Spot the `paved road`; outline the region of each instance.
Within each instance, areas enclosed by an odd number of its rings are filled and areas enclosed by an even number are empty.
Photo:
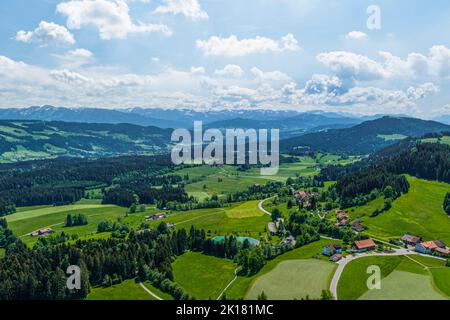
[[[158,300],[165,300],[163,299],[157,295],[155,294],[151,291],[141,282],[139,284],[145,291]]]
[[[265,202],[271,199],[275,198],[275,196],[273,197],[271,197],[260,201],[258,205],[259,210],[260,210],[266,214],[271,216],[272,214],[268,211],[263,208],[263,206],[264,202]]]

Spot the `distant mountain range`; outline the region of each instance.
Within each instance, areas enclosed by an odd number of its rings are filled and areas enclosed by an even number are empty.
[[[350,128],[338,129],[334,129],[321,132],[310,133],[282,141],[282,149],[285,151],[308,150],[329,152],[334,153],[367,154],[374,152],[397,142],[408,137],[420,137],[428,133],[437,133],[450,131],[450,126],[434,121],[429,121],[413,118],[385,116],[379,119],[364,122]]]
[[[199,112],[185,109],[176,109],[172,110],[162,109],[146,109],[140,108],[115,110],[95,108],[65,108],[48,106],[40,107],[0,109],[0,120],[32,120],[98,123],[108,123],[113,124],[126,123],[144,126],[156,126],[162,128],[192,128],[194,121],[202,121],[205,126],[217,128],[279,128],[288,136],[303,133],[316,128],[320,130],[330,128],[338,128],[344,126],[351,126],[376,117],[369,117],[361,118],[336,113],[316,111],[303,113],[292,111],[250,110],[232,110]]]
[[[128,110],[80,109],[57,108],[48,106],[23,109],[0,109],[0,119],[5,118],[10,120],[0,120],[0,162],[8,162],[59,157],[89,157],[94,158],[127,154],[166,152],[170,150],[172,129],[164,128],[168,126],[175,128],[179,127],[190,128],[195,120],[204,120],[204,130],[211,128],[227,129],[228,128],[281,129],[281,150],[287,152],[320,151],[334,153],[361,154],[369,154],[409,137],[420,137],[428,133],[437,133],[450,130],[450,126],[436,121],[427,121],[413,118],[388,116],[366,121],[371,118],[357,118],[334,113],[315,112],[301,113],[291,111],[283,112],[258,110],[252,111],[195,112],[187,110],[139,109]],[[33,118],[39,120],[27,120]]]
[[[28,160],[45,159],[59,157],[81,157],[94,158],[127,154],[144,153],[157,153],[168,150],[172,130],[153,127],[146,127],[129,124],[102,124],[34,121],[23,120],[15,121],[0,121],[0,162],[12,162]]]

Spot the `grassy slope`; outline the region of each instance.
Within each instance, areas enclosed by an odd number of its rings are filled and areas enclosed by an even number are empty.
[[[427,275],[422,275],[401,271],[395,271],[381,281],[381,290],[372,290],[368,291],[361,296],[359,300],[445,300],[445,298],[436,291],[435,291],[431,282]]]
[[[450,184],[424,180],[413,177],[407,177],[411,187],[409,193],[396,200],[390,210],[374,218],[367,217],[363,219],[363,224],[369,227],[367,233],[371,235],[383,238],[396,237],[400,237],[405,233],[409,233],[420,236],[427,240],[430,239],[439,239],[450,244],[450,219],[443,210],[442,205],[445,195],[450,189]]]
[[[100,287],[92,288],[90,293],[87,298],[89,300],[157,300],[153,296],[149,294],[138,284],[133,280],[127,280],[122,283],[111,287],[105,288]],[[162,292],[148,283],[145,283],[145,286],[151,291],[162,298],[166,300],[170,300],[172,298],[170,296]]]
[[[330,244],[330,240],[321,240],[300,248],[293,250],[275,258],[267,263],[262,269],[259,273],[251,277],[238,277],[238,278],[227,291],[226,295],[228,299],[240,299],[246,296],[247,292],[256,281],[260,277],[268,273],[274,269],[279,263],[283,261],[315,258],[317,256],[321,254],[323,246]],[[320,258],[326,261],[327,259],[323,257]],[[327,280],[331,282],[331,277]]]
[[[337,295],[340,300],[355,300],[368,290],[366,282],[369,275],[365,272],[369,266],[376,265],[380,266],[382,278],[388,276],[401,263],[402,259],[401,257],[366,257],[351,262],[347,265],[342,274],[337,289]]]
[[[410,258],[402,256],[378,257],[367,257],[358,259],[351,262],[347,265],[342,274],[338,286],[338,296],[340,300],[354,300],[358,299],[371,300],[385,299],[390,300],[442,299],[446,297],[440,293],[448,294],[450,290],[450,273],[446,272],[448,268],[444,267],[445,261],[435,259],[411,254]],[[376,265],[381,268],[382,284],[382,289],[369,291],[367,287],[366,282],[369,276],[366,272],[367,268],[372,265]]]
[[[338,265],[332,263],[315,259],[305,259],[303,260],[290,260],[279,263],[273,270],[257,279],[246,295],[246,299],[252,300],[256,300],[258,295],[264,291],[269,299],[280,300],[286,300],[301,299],[307,296],[311,298],[319,298],[322,291],[328,289],[329,283],[328,279],[331,277]]]
[[[99,222],[106,219],[116,219],[125,215],[126,209],[115,206],[91,205],[70,205],[72,206],[54,207],[50,207],[26,211],[22,211],[7,217],[9,227],[17,236],[27,243],[33,243],[38,239],[27,235],[27,234],[44,227],[51,227],[56,232],[63,232],[70,234],[77,234],[83,236],[95,233]],[[85,226],[80,226],[68,228],[64,228],[65,219],[68,213],[75,214],[83,213],[87,216],[89,224]]]
[[[175,213],[163,221],[175,223],[177,228],[184,228],[189,229],[193,225],[206,231],[211,230],[211,236],[218,235],[226,236],[230,234],[249,235],[259,239],[259,233],[264,231],[271,219],[268,215],[262,215],[243,218],[231,218],[228,214],[229,212],[232,216],[237,217],[237,213],[236,208],[242,206],[246,207],[245,211],[258,213],[257,202],[251,201],[253,208],[252,210],[247,203],[242,203],[234,204],[230,207],[213,209],[191,210],[193,211]],[[150,226],[155,226],[162,222],[160,221],[150,222]]]
[[[198,299],[206,300],[207,299],[217,299],[221,292],[234,277],[234,271],[236,267],[232,261],[204,255],[197,253],[188,252],[177,258],[173,264],[174,275],[175,279],[174,280],[188,292],[193,295]]]

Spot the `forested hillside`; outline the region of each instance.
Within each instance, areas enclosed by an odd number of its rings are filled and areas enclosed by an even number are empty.
[[[12,162],[60,157],[79,157],[96,158],[108,156],[138,153],[155,153],[167,150],[170,140],[171,130],[154,127],[145,127],[127,124],[104,124],[36,121],[0,121],[0,162]]]
[[[353,127],[344,129],[337,129],[314,133],[307,134],[294,138],[286,140],[281,143],[283,150],[293,153],[303,152],[305,150],[321,151],[335,153],[360,154],[369,154],[377,151],[383,148],[394,144],[400,140],[410,137],[420,137],[430,133],[438,133],[450,130],[450,126],[438,122],[428,121],[412,118],[388,117],[383,118],[371,121],[368,121]]]

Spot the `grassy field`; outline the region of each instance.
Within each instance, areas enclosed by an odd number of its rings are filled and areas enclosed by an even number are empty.
[[[182,286],[186,291],[194,296],[198,299],[206,300],[209,299],[217,299],[220,294],[227,285],[234,277],[234,271],[236,267],[232,261],[204,255],[197,253],[188,252],[177,258],[173,264],[175,282]]]
[[[230,218],[234,219],[238,219],[254,217],[259,217],[264,216],[265,213],[260,210],[259,211],[258,205],[259,201],[249,201],[235,207],[231,209],[226,211],[226,215]]]
[[[110,287],[106,288],[100,287],[92,288],[90,293],[87,298],[89,300],[157,300],[153,296],[148,293],[137,283],[133,280],[126,280],[120,284]],[[146,282],[144,285],[151,291],[160,297],[165,300],[172,300],[171,296],[167,295],[151,285],[151,284]]]
[[[409,193],[394,201],[392,208],[376,217],[372,218],[367,217],[363,218],[363,224],[368,227],[367,234],[386,239],[392,237],[401,237],[405,233],[409,233],[423,237],[426,240],[439,239],[450,244],[450,219],[443,209],[442,206],[445,195],[450,189],[450,184],[424,180],[412,177],[407,177],[410,184],[410,189]]]
[[[308,296],[311,298],[319,298],[322,291],[329,289],[329,281],[337,266],[336,264],[316,259],[306,259],[302,260],[290,260],[279,263],[273,270],[257,279],[248,292],[245,298],[249,300],[256,300],[258,295],[264,291],[269,299],[280,300],[286,300],[301,299]]]
[[[261,271],[255,275],[250,277],[238,277],[237,279],[227,291],[226,294],[228,299],[241,299],[247,296],[247,294],[257,280],[275,269],[281,262],[295,260],[299,260],[317,258],[325,262],[329,260],[321,254],[323,246],[335,242],[328,240],[322,240],[315,242],[294,250],[288,252],[275,258],[275,259],[268,261]]]
[[[380,267],[381,271],[381,275],[383,278],[389,275],[401,263],[402,259],[401,257],[367,257],[365,258],[361,258],[351,262],[347,265],[342,274],[337,289],[337,295],[340,300],[355,300],[357,299],[368,290],[366,282],[369,275],[366,272],[368,267],[372,265],[376,265]]]
[[[68,234],[76,234],[80,236],[95,234],[99,222],[105,220],[114,220],[125,215],[126,209],[121,207],[105,205],[72,205],[68,206],[37,208],[32,207],[29,211],[21,208],[20,212],[14,214],[6,217],[9,226],[12,231],[26,243],[34,243],[38,238],[29,236],[29,233],[45,227],[50,227],[56,232],[64,232]],[[66,215],[69,214],[75,214],[84,213],[88,219],[88,225],[68,228],[64,227]]]
[[[0,258],[4,257],[5,253],[5,249],[4,248],[0,248]]]
[[[250,236],[260,240],[260,233],[264,233],[268,223],[272,219],[267,215],[265,215],[258,210],[257,201],[250,201],[252,202],[234,204],[230,207],[211,209],[194,210],[185,212],[179,212],[171,214],[168,218],[164,219],[163,221],[175,224],[177,228],[184,228],[189,229],[192,225],[210,232],[208,235],[212,237],[218,235],[222,236],[233,235]],[[150,226],[157,226],[161,221],[150,222]],[[241,217],[243,212],[247,217]]]
[[[407,257],[403,256],[384,256],[360,258],[349,263],[344,270],[338,284],[338,298],[341,300],[354,300],[358,299],[367,300],[435,300],[446,299],[450,288],[450,273],[447,272],[450,268],[444,266],[446,261],[415,255],[411,255]],[[374,265],[380,266],[382,279],[381,284],[381,290],[368,290],[366,282],[369,276],[366,271],[368,267]]]
[[[395,271],[381,281],[381,290],[370,290],[363,294],[359,299],[362,300],[446,300],[446,298],[440,294],[434,289],[429,277],[426,275],[422,275],[401,271]]]

